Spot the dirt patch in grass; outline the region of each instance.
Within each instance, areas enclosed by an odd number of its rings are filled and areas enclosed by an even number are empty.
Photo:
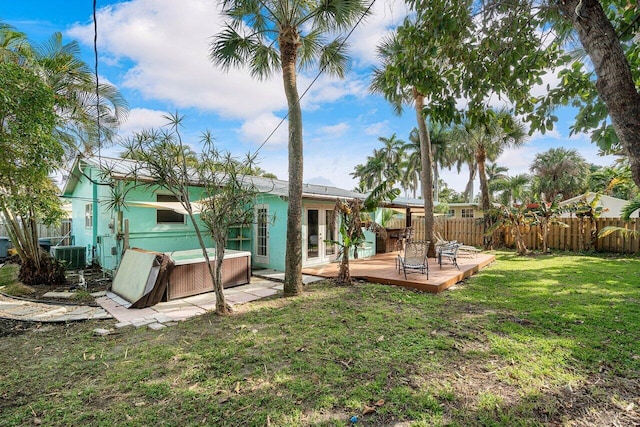
[[[0,338],[12,336],[16,336],[21,335],[31,330],[38,329],[41,325],[40,323],[28,322],[21,321],[10,319],[0,318]]]
[[[63,286],[49,286],[44,284],[32,286],[26,286],[18,282],[7,285],[1,290],[5,294],[22,298],[44,302],[47,301],[91,305],[95,304],[95,298],[90,294],[95,292],[110,290],[112,279],[98,268],[90,267],[83,271],[84,282],[82,284],[77,271],[67,271],[67,284]],[[73,298],[58,298],[44,295],[50,292],[70,292],[74,293]],[[15,264],[7,264],[2,269],[13,269],[17,272],[19,265]]]

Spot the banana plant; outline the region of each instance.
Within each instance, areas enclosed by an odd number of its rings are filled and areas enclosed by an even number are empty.
[[[499,228],[504,227],[509,229],[514,238],[518,255],[525,255],[529,253],[524,240],[524,236],[529,230],[535,219],[531,211],[525,203],[518,206],[507,206],[503,205],[498,208],[496,220],[490,228],[485,232],[490,235]]]
[[[607,210],[598,204],[603,193],[597,192],[593,198],[589,201],[586,194],[566,208],[568,211],[576,216],[580,220],[579,249],[581,250],[588,251],[594,248],[598,234],[597,225],[596,220]],[[590,234],[587,239],[587,232]]]
[[[563,209],[559,206],[562,196],[560,195],[556,196],[551,202],[547,202],[543,195],[537,207],[531,210],[534,217],[533,225],[539,225],[541,231],[537,234],[542,243],[542,252],[547,254],[548,248],[548,236],[551,225],[567,228],[569,226],[560,220],[559,216]]]

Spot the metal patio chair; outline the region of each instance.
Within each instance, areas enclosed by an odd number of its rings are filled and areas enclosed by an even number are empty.
[[[428,266],[427,251],[428,246],[423,242],[411,242],[405,244],[403,254],[399,254],[397,259],[398,263],[399,273],[401,270],[404,274],[405,279],[407,279],[407,271],[416,271],[426,275],[428,280],[428,274],[429,270]]]
[[[458,253],[459,249],[462,245],[454,242],[454,243],[445,244],[439,247],[437,255],[438,257],[438,263],[442,269],[442,265],[443,259],[447,259],[452,262],[452,263],[459,271],[460,268],[457,262]]]

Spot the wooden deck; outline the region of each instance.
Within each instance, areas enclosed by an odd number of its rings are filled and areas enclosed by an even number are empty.
[[[479,253],[476,257],[458,259],[459,270],[449,262],[443,261],[442,269],[437,263],[437,259],[429,258],[429,278],[418,272],[408,272],[406,281],[403,272],[399,272],[396,264],[397,252],[390,252],[376,255],[368,259],[350,260],[350,273],[353,278],[363,279],[373,283],[386,284],[412,288],[432,293],[439,293],[479,271],[495,260],[495,255],[483,253]],[[338,261],[333,263],[303,268],[302,272],[305,274],[329,278],[337,277],[339,266]]]

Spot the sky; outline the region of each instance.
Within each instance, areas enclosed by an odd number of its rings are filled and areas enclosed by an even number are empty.
[[[166,124],[165,114],[177,112],[184,117],[183,139],[197,150],[202,131],[211,131],[218,147],[240,157],[257,151],[258,166],[287,180],[287,121],[264,143],[286,114],[286,102],[281,76],[277,73],[269,80],[255,81],[246,70],[222,71],[207,59],[212,36],[222,30],[223,20],[216,0],[97,0],[98,48],[98,70],[101,81],[107,81],[118,87],[128,102],[130,114],[118,133],[123,139],[142,129],[156,128]],[[357,183],[350,174],[356,165],[365,163],[367,156],[382,145],[377,138],[394,135],[405,141],[416,122],[411,108],[401,116],[395,115],[392,107],[381,97],[368,91],[372,68],[377,65],[375,46],[407,15],[404,2],[392,0],[379,0],[374,3],[372,16],[354,30],[348,41],[352,66],[343,81],[322,75],[314,82],[318,70],[298,74],[298,89],[301,94],[308,89],[301,101],[304,133],[304,182],[353,189]],[[16,27],[36,43],[45,41],[55,32],[62,32],[64,41],[76,40],[80,43],[84,60],[94,69],[93,0],[0,0],[0,20]],[[535,155],[554,147],[574,148],[590,162],[600,165],[611,165],[615,158],[597,156],[598,150],[587,134],[569,135],[569,129],[576,111],[566,108],[556,111],[559,121],[554,130],[543,135],[534,133],[523,148],[507,150],[495,163],[508,167],[511,176],[527,172]],[[441,171],[441,178],[452,188],[462,192],[466,183],[467,171]],[[102,155],[116,155],[120,148],[116,146],[102,151]]]

